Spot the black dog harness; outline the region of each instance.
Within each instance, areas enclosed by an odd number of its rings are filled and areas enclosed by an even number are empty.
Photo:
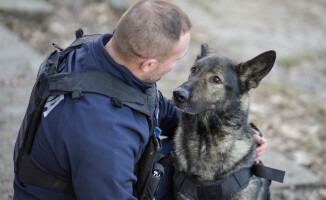
[[[282,183],[284,178],[285,172],[260,165],[254,165],[250,168],[245,168],[238,171],[228,176],[223,179],[212,182],[199,182],[190,177],[186,174],[182,172],[175,172],[174,179],[173,178],[174,186],[174,190],[191,200],[214,200],[212,199],[226,200],[231,199],[233,195],[239,192],[247,187],[250,179],[252,175],[270,180],[273,180]]]

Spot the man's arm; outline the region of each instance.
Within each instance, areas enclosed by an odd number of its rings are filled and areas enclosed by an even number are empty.
[[[133,186],[137,179],[134,173],[134,166],[140,156],[142,148],[144,148],[147,142],[149,134],[149,130],[146,117],[139,113],[133,111],[128,107],[116,108],[108,98],[100,95],[90,94],[85,94],[82,99],[72,103],[73,111],[70,124],[64,129],[64,139],[65,153],[68,157],[70,164],[73,185],[77,199],[136,199],[133,195]]]
[[[177,127],[180,114],[179,110],[175,107],[172,105],[171,101],[164,97],[163,97],[161,93],[159,94],[161,103],[162,101],[163,110],[162,108],[161,113],[160,128],[163,130],[162,135],[170,137],[173,137],[176,127]]]

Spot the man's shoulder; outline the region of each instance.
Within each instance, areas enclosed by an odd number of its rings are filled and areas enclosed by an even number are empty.
[[[85,92],[80,99],[73,99],[69,94],[64,96],[64,97],[58,104],[58,109],[55,110],[54,113],[76,120],[82,120],[86,122],[89,119],[104,119],[108,120],[117,119],[122,119],[125,121],[131,121],[136,120],[142,118],[146,118],[146,116],[139,113],[135,110],[128,106],[123,104],[116,106],[115,99],[104,95],[93,93]]]

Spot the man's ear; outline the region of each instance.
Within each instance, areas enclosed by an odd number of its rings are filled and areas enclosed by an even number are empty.
[[[148,59],[147,59],[142,62],[140,67],[141,71],[146,72],[148,72],[156,68],[156,67],[158,63],[159,62],[155,59],[152,58]]]
[[[272,50],[265,52],[246,62],[242,63],[239,64],[238,68],[238,72],[240,80],[241,87],[244,93],[248,91],[252,88],[256,88],[259,84],[262,79],[270,72],[274,64],[276,57],[276,52]]]
[[[201,45],[201,54],[198,55],[196,59],[196,61],[210,54],[210,53],[214,53],[216,52],[212,49],[208,47],[208,44],[204,43],[202,44]]]

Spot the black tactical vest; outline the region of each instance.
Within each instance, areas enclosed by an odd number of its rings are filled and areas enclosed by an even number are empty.
[[[61,49],[55,45],[60,51],[55,50],[49,54],[41,65],[30,98],[29,104],[19,131],[16,141],[14,152],[14,166],[16,177],[21,184],[28,184],[41,187],[59,192],[70,194],[74,194],[72,182],[53,175],[46,172],[37,167],[30,158],[30,154],[36,132],[42,113],[45,104],[50,96],[66,94],[71,94],[73,99],[81,98],[84,92],[95,93],[110,97],[114,105],[120,107],[125,105],[147,116],[150,126],[150,136],[149,141],[140,159],[136,165],[135,170],[138,180],[134,187],[134,195],[140,199],[153,199],[164,172],[164,168],[161,164],[157,162],[160,157],[160,151],[161,147],[159,138],[155,136],[154,132],[155,126],[155,119],[154,115],[155,107],[158,101],[156,88],[149,88],[143,93],[127,85],[122,81],[118,79],[111,74],[97,71],[88,71],[64,73],[60,73],[64,65],[67,55],[72,51],[82,46],[85,42],[93,40],[101,35],[84,35],[82,29],[76,30],[76,39],[70,46],[65,49]]]

